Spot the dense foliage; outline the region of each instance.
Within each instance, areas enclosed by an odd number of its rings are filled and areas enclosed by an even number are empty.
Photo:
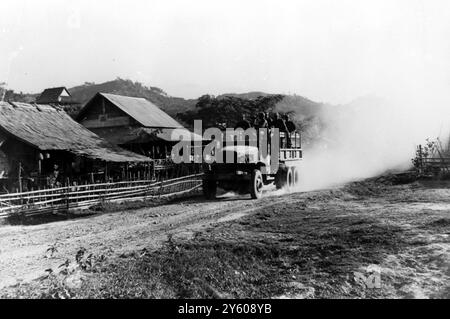
[[[178,113],[178,117],[190,126],[192,126],[194,120],[202,120],[203,126],[206,127],[233,127],[241,118],[243,113],[250,122],[256,117],[259,112],[273,111],[277,103],[281,101],[284,97],[283,95],[272,95],[260,96],[254,99],[248,99],[232,96],[226,96],[216,97],[209,95],[203,95],[197,101],[195,109],[182,113]]]

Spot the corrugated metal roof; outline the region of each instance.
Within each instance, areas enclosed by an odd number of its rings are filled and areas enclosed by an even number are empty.
[[[62,150],[92,158],[113,162],[141,162],[150,161],[150,158],[128,151],[116,146],[101,138],[78,123],[71,118],[63,111],[57,110],[53,107],[48,105],[34,105],[25,103],[13,102],[8,103],[4,102],[0,102],[0,129],[12,135],[23,142],[33,146],[41,150]]]
[[[131,97],[105,93],[98,93],[102,96],[118,107],[142,125],[146,127],[171,128],[182,128],[183,126],[170,116],[152,103],[144,98]]]

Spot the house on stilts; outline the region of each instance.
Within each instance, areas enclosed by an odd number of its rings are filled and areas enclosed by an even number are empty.
[[[93,132],[111,143],[126,149],[154,159],[156,168],[167,168],[171,163],[171,151],[173,146],[181,140],[190,141],[203,141],[202,137],[186,129],[177,121],[151,102],[143,98],[125,96],[106,93],[97,93],[93,98],[88,101],[80,111],[75,119],[81,124]],[[195,165],[191,165],[195,171]]]
[[[0,192],[32,190],[43,187],[54,187],[60,185],[90,183],[119,180],[124,180],[131,178],[131,174],[139,174],[141,178],[149,178],[151,162],[149,157],[126,150],[102,138],[75,121],[59,107],[45,104],[33,104],[14,102],[0,102]]]

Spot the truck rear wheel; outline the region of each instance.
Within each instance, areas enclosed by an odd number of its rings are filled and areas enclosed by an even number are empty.
[[[264,184],[263,182],[263,178],[260,170],[256,169],[252,171],[250,185],[250,190],[251,198],[256,199],[258,199],[262,197],[262,189]]]
[[[280,168],[277,173],[275,177],[275,185],[277,189],[281,189],[287,185],[287,170],[284,168]]]
[[[290,168],[287,173],[287,180],[286,187],[287,191],[291,191],[294,185],[294,169]]]
[[[293,168],[293,185],[294,187],[298,186],[299,182],[299,170],[297,168]]]
[[[207,200],[208,199],[214,199],[216,198],[217,190],[217,183],[215,180],[203,179],[202,184],[203,193]]]

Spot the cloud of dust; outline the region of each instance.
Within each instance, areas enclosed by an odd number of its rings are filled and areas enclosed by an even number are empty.
[[[399,90],[397,97],[387,99],[370,96],[357,99],[347,105],[323,105],[317,114],[313,116],[314,120],[306,120],[305,139],[310,142],[303,145],[303,161],[299,164],[300,174],[300,184],[297,191],[305,191],[326,188],[334,185],[365,178],[372,177],[390,170],[403,170],[411,167],[417,144],[423,144],[428,137],[432,139],[439,137],[443,143],[447,143],[450,129],[450,102],[447,95],[435,90],[428,90],[425,86],[421,91]],[[304,120],[301,107],[291,109]]]

